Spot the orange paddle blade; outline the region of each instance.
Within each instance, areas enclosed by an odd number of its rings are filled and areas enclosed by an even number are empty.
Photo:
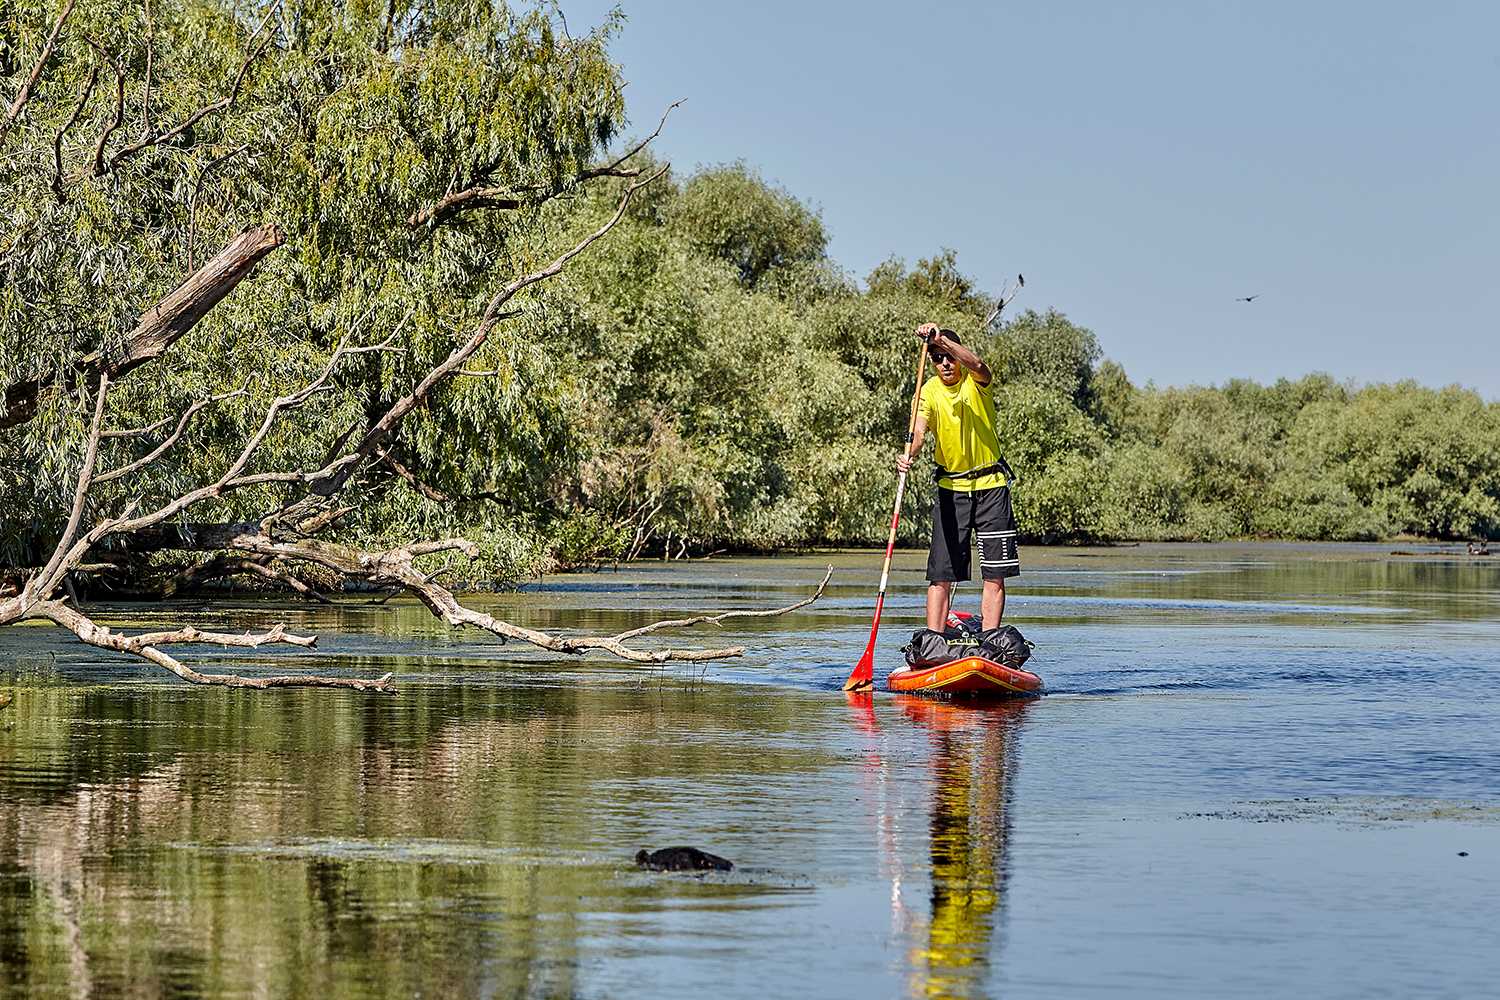
[[[873,687],[873,647],[870,647],[851,673],[842,690],[847,691],[862,691]]]

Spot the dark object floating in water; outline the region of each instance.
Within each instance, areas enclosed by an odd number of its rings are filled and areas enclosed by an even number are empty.
[[[644,850],[639,851],[635,857],[636,864],[644,869],[660,871],[732,870],[734,866],[729,860],[692,847],[681,846],[666,848],[650,853]]]
[[[1458,851],[1458,856],[1464,857],[1468,857],[1468,852],[1464,851],[1460,851],[1459,853]]]

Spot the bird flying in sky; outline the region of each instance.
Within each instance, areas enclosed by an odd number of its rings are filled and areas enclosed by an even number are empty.
[[[1235,301],[1241,301],[1250,302],[1255,298],[1259,297],[1261,293],[1255,293],[1257,294],[1246,297],[1241,297],[1236,299]]]

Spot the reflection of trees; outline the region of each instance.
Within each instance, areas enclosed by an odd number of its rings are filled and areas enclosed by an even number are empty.
[[[748,722],[743,706],[717,702],[693,707],[694,723],[684,726],[682,705],[654,691],[529,689],[525,692],[453,685],[387,701],[353,702],[306,692],[250,701],[232,693],[120,692],[33,689],[6,711],[15,724],[0,740],[0,982],[27,983],[35,996],[188,995],[342,996],[355,983],[369,996],[565,996],[578,992],[579,947],[601,894],[601,868],[575,856],[597,845],[601,811],[648,817],[656,804],[637,779],[671,773],[670,797],[681,782],[750,773],[740,750],[711,738],[688,744],[682,734],[722,711],[726,726]],[[815,753],[760,761],[768,771],[827,766]],[[635,888],[604,908],[650,907]],[[772,725],[780,710],[765,707],[761,724]]]
[[[899,939],[912,939],[910,989],[911,996],[962,997],[986,993],[995,928],[1001,914],[1008,867],[1010,781],[1014,772],[1013,734],[1030,701],[1020,700],[996,703],[950,703],[898,695],[896,703],[906,717],[925,730],[933,752],[926,764],[931,779],[927,853],[931,905],[927,914],[916,915],[904,900],[900,833],[903,796],[889,781],[890,767],[877,753],[868,754],[868,774],[880,776],[871,798],[879,803],[877,820],[883,871],[893,884],[893,934]],[[870,737],[879,735],[870,699],[851,698],[854,720]]]

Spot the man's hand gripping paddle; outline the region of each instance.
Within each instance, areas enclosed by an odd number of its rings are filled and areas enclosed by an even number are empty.
[[[873,687],[873,664],[874,652],[901,510],[908,471],[903,469],[899,473],[888,542],[885,554],[874,618],[867,648],[843,687],[844,691],[859,692],[870,691]],[[906,438],[905,455],[911,456],[927,354],[927,344],[923,343],[919,356],[918,375],[912,403],[908,432]]]

